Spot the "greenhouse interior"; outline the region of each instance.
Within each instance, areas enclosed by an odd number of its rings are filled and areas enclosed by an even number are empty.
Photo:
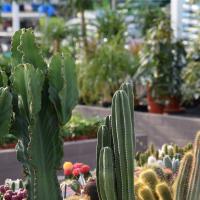
[[[200,0],[51,0],[47,1],[1,0],[0,5],[0,200],[200,200],[200,25]]]

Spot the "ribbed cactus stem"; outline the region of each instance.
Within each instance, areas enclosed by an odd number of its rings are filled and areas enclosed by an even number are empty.
[[[103,178],[105,178],[104,175],[104,152],[103,147],[100,151],[99,158],[99,165],[97,173],[98,188],[97,188],[98,190],[99,198],[103,200],[108,200],[106,196],[105,185],[106,180]]]
[[[173,200],[172,194],[167,184],[165,183],[159,183],[156,187],[156,192],[159,198],[159,200]]]
[[[176,159],[172,161],[172,167],[173,173],[177,173],[180,165],[180,163],[179,159]]]
[[[97,176],[98,178],[99,176],[99,160],[100,152],[102,148],[107,146],[111,146],[111,136],[106,125],[102,125],[98,130],[97,136],[98,138],[96,153],[97,155],[96,154],[97,160],[97,167],[96,172],[97,170]],[[99,196],[100,200],[101,198],[100,186],[99,179],[97,178],[97,179],[97,189],[100,195],[99,194],[100,198]]]
[[[200,198],[200,131],[199,131],[196,136],[194,144],[193,160],[191,174],[189,182],[189,189],[188,193],[187,200],[199,200]]]
[[[144,187],[142,187],[139,191],[139,198],[142,200],[155,200],[155,198],[150,188],[146,186]]]
[[[114,166],[113,161],[113,155],[112,151],[110,147],[104,147],[101,151],[101,152],[103,159],[102,165],[103,171],[104,185],[104,189],[106,197],[107,200],[117,200],[117,198],[115,184]]]
[[[187,198],[188,184],[191,170],[193,158],[193,156],[191,152],[188,152],[184,157],[182,161],[181,162],[180,167],[177,178],[175,182],[173,187],[174,191],[174,199],[177,200],[187,200]]]
[[[167,168],[172,169],[172,163],[171,159],[167,154],[163,159],[164,166]]]
[[[119,174],[119,177],[117,181],[117,186],[118,191],[122,191],[120,193],[121,197],[119,196],[119,199],[126,200],[133,200],[134,196],[134,192],[133,187],[134,183],[133,178],[134,165],[133,150],[134,147],[133,142],[133,132],[131,112],[129,104],[129,100],[127,95],[125,91],[121,90],[120,90],[115,93],[115,94],[113,98],[112,107],[112,130],[114,149],[115,156],[115,160],[116,174]]]

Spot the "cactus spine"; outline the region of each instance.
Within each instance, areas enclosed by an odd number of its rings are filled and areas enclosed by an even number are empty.
[[[151,190],[152,189],[148,189],[150,188],[146,186],[142,188],[139,190],[139,196],[141,200],[155,200],[154,196]]]
[[[108,134],[112,141],[108,145],[113,155],[113,159],[115,187],[116,196],[117,200],[134,200],[134,188],[133,190],[134,182],[133,176],[134,168],[134,157],[132,153],[135,147],[134,142],[135,144],[135,138],[133,128],[133,102],[132,85],[128,83],[121,86],[122,90],[117,91],[113,97],[112,106],[112,116],[106,119],[106,127],[108,127]],[[99,154],[100,145],[103,149],[106,147],[101,145],[101,136],[98,137],[97,154],[97,161],[98,165],[97,172],[97,179],[99,195],[102,200],[107,200],[102,195],[101,188],[100,184],[102,184],[104,188],[105,194],[109,188],[105,188],[106,178],[105,176],[101,176],[103,168],[103,163],[102,165],[103,160]],[[98,134],[102,135],[102,131]],[[103,181],[101,178],[104,177]],[[112,128],[110,127],[112,123]]]
[[[200,131],[199,131],[196,136],[194,144],[193,156],[193,160],[191,173],[188,188],[189,188],[188,193],[187,200],[199,200],[200,198]]]
[[[200,196],[200,192],[199,188],[200,184],[200,158],[200,132],[198,132],[196,137],[195,139],[193,152],[189,152],[186,154],[181,162],[181,164],[177,179],[174,185],[175,200],[199,200]]]
[[[181,162],[180,168],[177,179],[176,180],[174,184],[174,196],[175,200],[186,200],[188,187],[189,178],[192,164],[193,158],[192,152],[191,154],[190,152],[186,154]]]
[[[167,184],[165,183],[159,183],[156,187],[156,192],[159,198],[159,200],[173,200],[171,192]]]

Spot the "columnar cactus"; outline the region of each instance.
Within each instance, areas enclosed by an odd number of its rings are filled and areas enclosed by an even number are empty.
[[[199,200],[200,198],[200,130],[197,134],[194,144],[193,156],[193,160],[191,173],[188,188],[189,188],[187,198],[187,200]]]
[[[134,188],[133,190],[134,182],[133,176],[134,166],[134,153],[133,153],[135,146],[135,137],[133,127],[134,124],[133,119],[133,99],[132,88],[131,84],[127,83],[122,86],[122,89],[116,92],[113,98],[112,105],[112,117],[107,118],[106,122],[107,132],[107,136],[112,140],[105,145],[102,145],[103,130],[102,132],[103,126],[101,127],[98,135],[97,156],[97,177],[98,189],[99,195],[102,200],[106,200],[108,199],[107,195],[111,187],[105,187],[108,177],[104,176],[102,179],[102,175],[105,171],[105,162],[106,154],[104,154],[104,160],[99,154],[99,150],[104,153],[106,149],[108,146],[110,150],[106,152],[111,152],[112,152],[113,158],[110,156],[111,161],[113,162],[114,176],[114,180],[115,182],[113,191],[115,191],[117,200],[134,200]],[[111,163],[107,168],[112,166]],[[112,167],[108,170],[111,171]]]
[[[189,178],[191,170],[192,163],[193,159],[193,157],[192,153],[188,152],[184,157],[182,161],[181,162],[180,169],[176,180],[174,184],[174,199],[177,200],[186,200],[187,196],[187,194]]]
[[[182,161],[179,172],[178,177],[175,183],[174,188],[175,197],[173,197],[177,200],[199,200],[200,196],[200,192],[199,188],[200,184],[200,138],[200,132],[198,132],[194,143],[194,148],[192,153],[190,152],[186,154]]]
[[[64,56],[56,55],[52,58],[49,64],[45,62],[40,53],[39,49],[36,44],[36,40],[33,33],[30,29],[27,30],[23,29],[16,32],[13,37],[12,44],[12,66],[9,85],[8,88],[0,88],[0,110],[1,114],[0,125],[0,136],[8,131],[11,126],[11,131],[19,140],[16,147],[18,160],[23,164],[25,174],[27,178],[28,184],[29,199],[46,200],[55,200],[62,199],[56,174],[56,170],[60,165],[63,152],[61,136],[62,127],[70,119],[72,110],[77,102],[78,94],[76,84],[75,65],[73,59],[67,55]],[[12,118],[12,124],[10,124]]]

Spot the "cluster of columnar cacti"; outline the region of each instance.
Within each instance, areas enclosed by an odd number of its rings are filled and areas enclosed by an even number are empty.
[[[105,124],[100,127],[98,133],[97,158],[97,186],[100,200],[131,200],[135,199],[134,194],[134,180],[133,176],[134,168],[135,138],[134,130],[133,113],[133,89],[131,83],[127,83],[122,85],[121,89],[116,92],[113,98],[112,105],[112,115],[107,117]]]
[[[63,153],[61,135],[62,127],[70,119],[72,110],[76,104],[78,95],[76,84],[75,65],[73,59],[68,55],[61,56],[57,55],[53,56],[50,62],[46,62],[41,56],[39,48],[36,43],[36,39],[31,29],[26,30],[22,29],[15,33],[12,40],[12,69],[7,75],[1,73],[0,98],[0,136],[9,132],[9,131],[18,138],[18,143],[16,147],[18,160],[23,164],[25,176],[28,183],[27,187],[28,191],[29,199],[46,200],[56,200],[61,199],[61,194],[56,174],[56,171],[60,164]]]
[[[193,150],[193,151],[186,154],[182,161],[177,179],[174,185],[174,199],[177,200],[199,200],[200,198],[200,132],[198,132],[194,143]]]

